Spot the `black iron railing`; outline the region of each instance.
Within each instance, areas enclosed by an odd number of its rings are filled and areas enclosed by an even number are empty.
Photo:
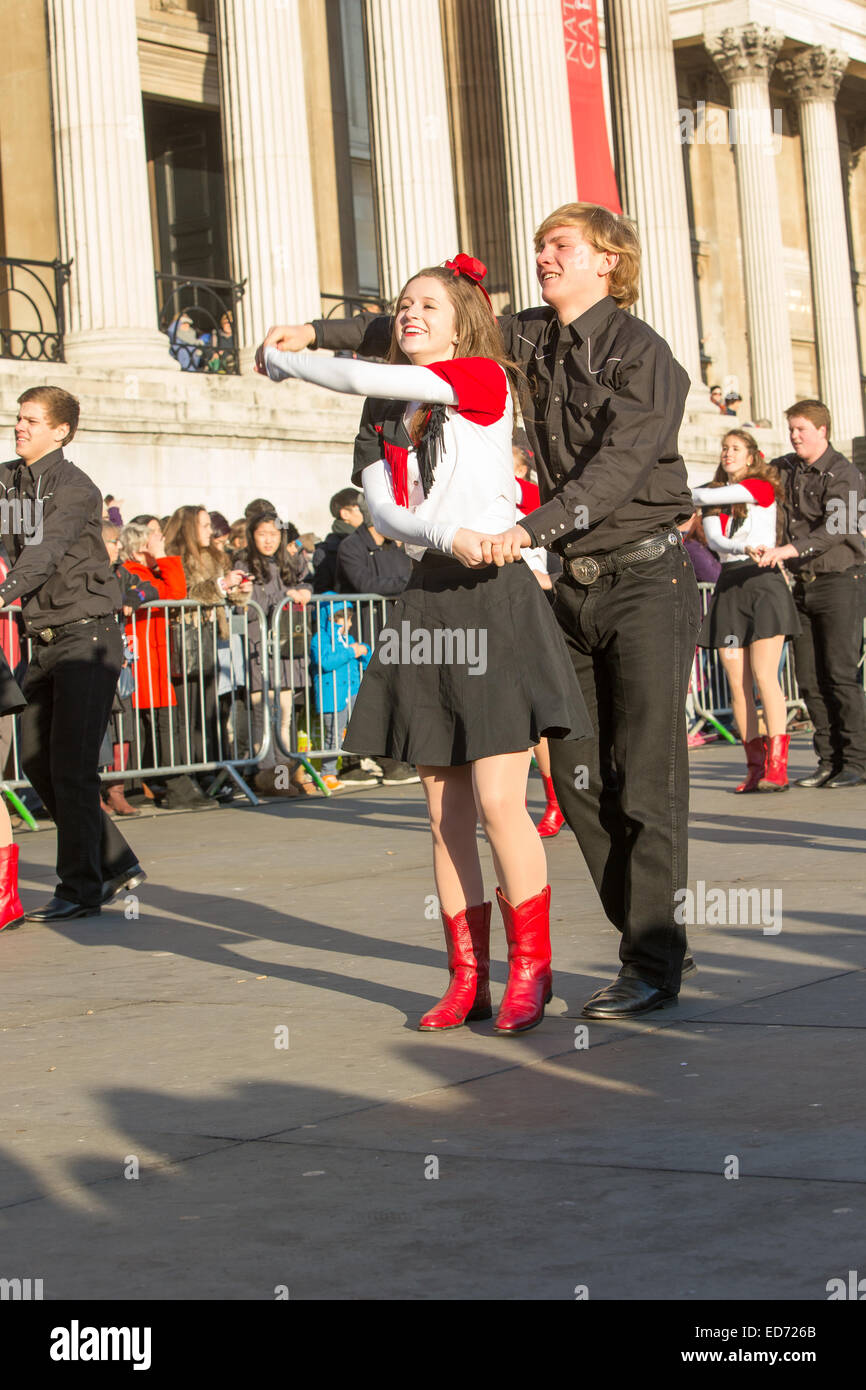
[[[64,360],[65,317],[63,299],[63,289],[71,274],[71,262],[31,260],[3,257],[0,261],[0,356],[20,360],[59,362]]]
[[[246,281],[239,283],[223,280],[198,278],[156,272],[159,329],[167,335],[169,353],[177,359],[183,370],[229,374],[239,374],[239,360],[236,336],[236,307],[243,295]]]
[[[389,307],[390,301],[374,295],[339,295],[322,293],[320,297],[323,305],[323,314],[324,318],[339,317],[348,317],[364,311],[385,312]]]

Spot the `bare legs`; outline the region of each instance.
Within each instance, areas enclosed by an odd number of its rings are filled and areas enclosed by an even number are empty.
[[[545,850],[524,804],[530,756],[530,750],[480,759],[471,764],[455,767],[418,766],[427,801],[433,839],[434,877],[442,911],[452,917],[463,908],[483,902],[483,885],[475,829],[479,819],[490,844],[499,886],[510,903],[519,904],[543,891],[547,879]]]
[[[783,634],[769,638],[757,640],[745,648],[723,649],[724,669],[730,686],[734,719],[741,738],[745,742],[758,737],[758,719],[752,684],[758,685],[768,736],[785,734],[787,720],[785,700],[778,678],[778,668],[785,639]]]

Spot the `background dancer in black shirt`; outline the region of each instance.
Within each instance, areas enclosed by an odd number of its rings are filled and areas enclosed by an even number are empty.
[[[61,388],[42,386],[25,391],[19,400],[15,447],[20,461],[0,466],[0,501],[4,501],[0,531],[12,565],[0,588],[0,608],[20,597],[26,631],[33,640],[32,655],[22,689],[28,703],[21,717],[21,765],[57,826],[57,889],[48,904],[26,914],[29,920],[52,922],[98,914],[102,904],[145,877],[131,848],[100,806],[99,754],[122,662],[122,637],[114,614],[122,601],[101,533],[102,497],[92,481],[63,455],[63,445],[73,439],[79,418],[79,401]]]

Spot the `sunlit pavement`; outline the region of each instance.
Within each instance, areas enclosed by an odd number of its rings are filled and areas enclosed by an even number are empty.
[[[429,837],[420,786],[369,789],[336,798],[145,818],[123,825],[149,876],[142,888],[90,920],[0,933],[3,1133],[0,1142],[0,1278],[42,1278],[45,1298],[366,1299],[826,1299],[827,1281],[862,1266],[864,1249],[863,1052],[866,1003],[864,912],[866,788],[734,797],[743,770],[740,750],[713,744],[694,752],[690,883],[699,920],[688,931],[700,972],[686,981],[678,1006],[623,1027],[580,1020],[584,999],[617,972],[617,935],[605,922],[570,831],[547,843],[553,894],[554,1000],[541,1027],[522,1037],[496,1037],[492,1021],[433,1036],[415,1031],[422,1012],[442,994],[447,975],[430,869]],[[55,841],[51,828],[19,836],[24,906],[41,904],[52,890]],[[494,1005],[505,983],[505,937],[494,909]],[[794,776],[813,768],[807,735],[791,749]],[[538,820],[543,797],[535,776],[529,804]],[[488,895],[496,886],[483,841]]]

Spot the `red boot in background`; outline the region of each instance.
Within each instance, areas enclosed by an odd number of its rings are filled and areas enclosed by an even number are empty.
[[[760,736],[743,742],[747,761],[748,772],[746,780],[735,788],[737,793],[753,792],[758,790],[760,781],[764,774],[766,758],[766,743],[764,737]]]
[[[768,738],[766,769],[759,783],[758,789],[763,792],[778,792],[788,789],[787,762],[790,739],[790,735],[775,735]]]
[[[24,910],[18,895],[18,868],[19,846],[13,843],[4,847],[0,847],[0,929],[14,929],[22,925],[25,919]]]
[[[537,828],[539,836],[543,838],[555,836],[561,828],[565,821],[556,797],[552,778],[542,776],[547,802],[544,815]]]
[[[489,1019],[492,1015],[489,985],[489,949],[491,902],[465,908],[453,918],[442,912],[448,955],[448,964],[451,980],[445,995],[420,1021],[419,1031],[438,1031],[462,1026],[465,1022]]]

